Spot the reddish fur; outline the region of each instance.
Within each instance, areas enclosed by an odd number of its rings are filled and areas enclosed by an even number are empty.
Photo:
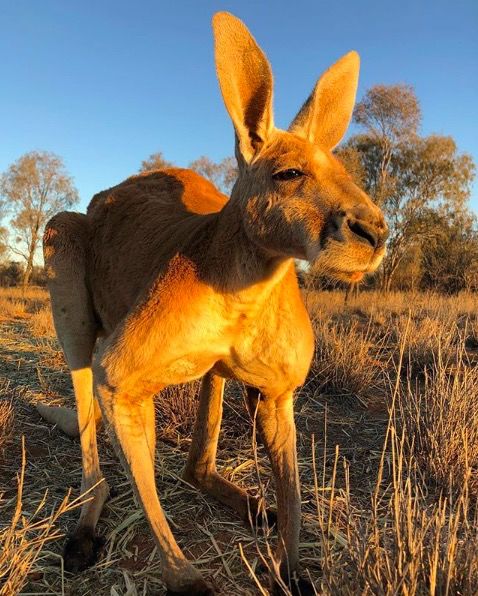
[[[353,182],[330,152],[345,132],[352,110],[358,75],[358,56],[351,52],[327,71],[287,132],[274,128],[272,113],[272,75],[266,58],[241,21],[225,13],[215,16],[216,63],[224,99],[236,131],[239,166],[238,179],[229,200],[204,179],[191,171],[174,168],[135,176],[93,198],[86,216],[62,212],[48,223],[44,245],[55,324],[73,376],[83,454],[83,489],[92,489],[93,498],[84,505],[77,534],[91,536],[108,491],[100,472],[96,446],[96,426],[100,415],[93,393],[92,372],[96,394],[112,441],[148,518],[162,557],[163,578],[170,590],[186,594],[212,593],[176,544],[157,496],[154,475],[155,436],[153,395],[165,385],[185,382],[204,376],[198,418],[184,476],[190,481],[236,509],[243,517],[258,505],[243,490],[222,478],[216,471],[215,460],[222,409],[224,378],[236,378],[249,386],[247,401],[269,455],[277,489],[279,538],[277,558],[286,581],[297,571],[300,519],[300,492],[293,411],[293,390],[305,380],[312,356],[314,343],[310,322],[300,295],[293,258],[316,259],[331,274],[348,280],[375,269],[383,258],[386,227],[381,212]],[[275,174],[294,168],[301,174],[284,183]],[[105,337],[93,360],[99,326]],[[313,589],[303,580],[300,590]],[[67,416],[62,409],[57,419]]]

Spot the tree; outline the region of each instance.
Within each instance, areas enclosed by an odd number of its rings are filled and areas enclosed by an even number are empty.
[[[195,171],[213,183],[222,192],[229,194],[237,177],[237,163],[234,157],[227,157],[219,162],[215,162],[206,156],[201,156],[189,164],[189,168]],[[174,167],[172,163],[164,159],[162,152],[158,152],[151,155],[147,159],[142,161],[140,172],[147,172],[165,168]]]
[[[366,174],[364,166],[362,162],[363,156],[358,149],[350,144],[344,145],[335,150],[335,154],[343,164],[346,170],[351,176],[354,181],[359,187],[363,187],[365,184],[365,180]]]
[[[26,263],[23,278],[23,283],[28,284],[33,269],[35,256],[41,239],[44,227],[50,217],[60,210],[71,207],[78,201],[78,194],[71,177],[67,174],[62,159],[53,153],[33,151],[22,156],[14,163],[9,168],[0,179],[0,196],[4,198],[11,216],[10,224],[15,236],[15,243],[9,247],[15,253],[25,259]]]
[[[358,102],[354,110],[353,121],[363,129],[365,134],[374,144],[376,151],[373,176],[369,177],[369,191],[377,204],[381,205],[386,199],[389,186],[389,167],[394,150],[409,138],[417,134],[421,118],[421,113],[419,103],[412,87],[407,85],[376,85],[368,90],[362,100]]]
[[[233,187],[238,175],[238,170],[237,161],[235,157],[230,156],[223,159],[220,163],[222,170],[222,184],[220,187],[226,194],[230,193]]]
[[[189,168],[195,171],[209,180],[222,192],[229,194],[237,177],[237,163],[234,157],[226,157],[220,162],[215,162],[206,156],[202,156],[189,164]]]
[[[417,132],[420,119],[420,111],[418,101],[411,87],[400,85],[387,86],[380,85],[369,90],[362,101],[358,103],[354,113],[354,120],[365,130],[350,139],[341,152],[347,151],[345,162],[356,152],[360,155],[365,189],[384,212],[390,231],[386,257],[382,267],[382,288],[390,289],[393,277],[402,261],[415,244],[430,240],[436,232],[429,213],[446,208],[453,210],[462,209],[470,194],[470,186],[474,176],[474,163],[469,155],[459,153],[452,137],[435,135],[420,137]]]
[[[442,212],[434,215],[434,225],[436,232],[433,238],[422,246],[422,287],[448,293],[456,293],[462,290],[476,290],[478,286],[478,222],[476,217],[467,210],[462,210]]]
[[[164,158],[162,152],[157,152],[150,155],[147,159],[142,161],[140,169],[140,172],[146,172],[150,171],[163,169],[168,168],[173,166],[173,164]]]
[[[388,252],[383,269],[383,287],[389,290],[393,276],[399,264],[411,245],[415,242],[423,244],[432,240],[439,231],[430,214],[443,212],[456,213],[463,209],[466,202],[470,195],[470,189],[474,174],[474,165],[471,157],[466,154],[459,154],[455,143],[451,137],[432,135],[424,138],[416,137],[406,142],[396,151],[391,160],[391,176],[394,181],[394,187],[383,206],[390,229]]]

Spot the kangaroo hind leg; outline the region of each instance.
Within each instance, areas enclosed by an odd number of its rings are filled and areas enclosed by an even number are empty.
[[[39,404],[39,413],[46,419],[57,424],[63,431],[72,436],[80,435],[82,458],[82,492],[89,491],[89,500],[83,505],[77,529],[65,546],[65,568],[70,571],[78,571],[87,567],[95,562],[100,542],[95,536],[95,528],[109,490],[100,470],[97,447],[96,428],[101,416],[99,408],[93,396],[92,357],[98,331],[98,327],[86,281],[86,252],[88,248],[88,230],[85,216],[75,213],[64,213],[57,214],[47,225],[44,240],[44,254],[48,277],[48,288],[51,296],[52,310],[56,331],[71,373],[76,403],[76,411],[65,408],[51,408]]]
[[[293,412],[293,395],[291,391],[280,392],[276,390],[260,392],[257,388],[247,387],[248,408],[252,417],[256,420],[259,432],[269,457],[276,486],[277,500],[279,541],[276,558],[282,582],[277,582],[274,577],[271,593],[274,596],[282,596],[287,593],[293,596],[311,596],[317,592],[308,580],[299,576],[299,538],[301,511],[300,485],[297,459],[296,438],[296,431]],[[284,591],[281,584],[285,584],[289,591]]]
[[[111,440],[138,497],[157,544],[162,564],[162,575],[167,588],[166,594],[172,596],[212,596],[214,591],[201,576],[200,572],[189,563],[176,542],[162,508],[156,489],[154,464],[155,456],[155,422],[153,397],[146,392],[141,396],[136,385],[134,395],[130,395],[126,388],[131,386],[129,380],[116,378],[114,383],[105,380],[112,378],[103,362],[96,362],[95,367],[95,387],[104,415],[107,429]]]
[[[252,521],[254,525],[262,526],[262,519],[259,499],[250,495],[243,489],[220,475],[216,468],[216,456],[223,409],[223,396],[225,380],[209,371],[202,379],[200,393],[199,408],[195,424],[192,443],[189,451],[187,463],[183,475],[184,479],[204,492],[236,511],[246,523]],[[270,527],[276,523],[276,513],[266,508],[267,523]]]

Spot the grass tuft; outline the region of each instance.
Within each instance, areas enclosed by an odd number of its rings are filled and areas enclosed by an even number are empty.
[[[13,514],[9,522],[0,526],[0,596],[11,596],[18,593],[25,584],[44,548],[47,543],[57,540],[63,535],[57,524],[59,518],[81,504],[81,499],[70,500],[69,492],[65,497],[55,508],[51,513],[46,513],[48,492],[28,511],[24,510],[25,471],[26,467],[26,452],[24,439],[22,439],[22,461],[21,468],[17,481],[17,492]],[[8,510],[8,502],[0,496],[0,515]]]

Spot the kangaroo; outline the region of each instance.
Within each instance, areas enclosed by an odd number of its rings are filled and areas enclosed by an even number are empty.
[[[381,211],[352,180],[332,152],[345,133],[353,111],[359,72],[359,56],[353,51],[344,56],[323,74],[287,131],[274,127],[272,106],[273,80],[268,60],[241,20],[224,11],[213,16],[217,74],[223,98],[235,130],[238,177],[229,199],[192,170],[170,168],[134,176],[92,198],[86,215],[64,212],[53,217],[45,229],[44,249],[55,327],[72,375],[77,411],[38,405],[41,414],[69,434],[80,436],[83,464],[82,490],[91,489],[91,499],[82,506],[78,527],[65,546],[65,567],[76,571],[94,563],[100,541],[94,531],[109,489],[98,464],[96,430],[102,419],[155,537],[162,563],[162,575],[169,595],[211,595],[215,591],[184,556],[171,531],[156,491],[154,472],[155,444],[154,395],[166,386],[202,378],[199,410],[183,478],[237,511],[244,519],[258,510],[257,499],[219,475],[215,465],[225,379],[238,379],[246,385],[248,406],[270,459],[277,493],[278,550],[275,556],[281,579],[272,580],[272,594],[282,594],[283,581],[294,594],[314,594],[312,584],[299,576],[300,493],[293,408],[294,390],[305,381],[315,345],[311,326],[299,289],[293,259],[315,261],[332,277],[355,282],[378,267],[384,255],[387,228]]]

